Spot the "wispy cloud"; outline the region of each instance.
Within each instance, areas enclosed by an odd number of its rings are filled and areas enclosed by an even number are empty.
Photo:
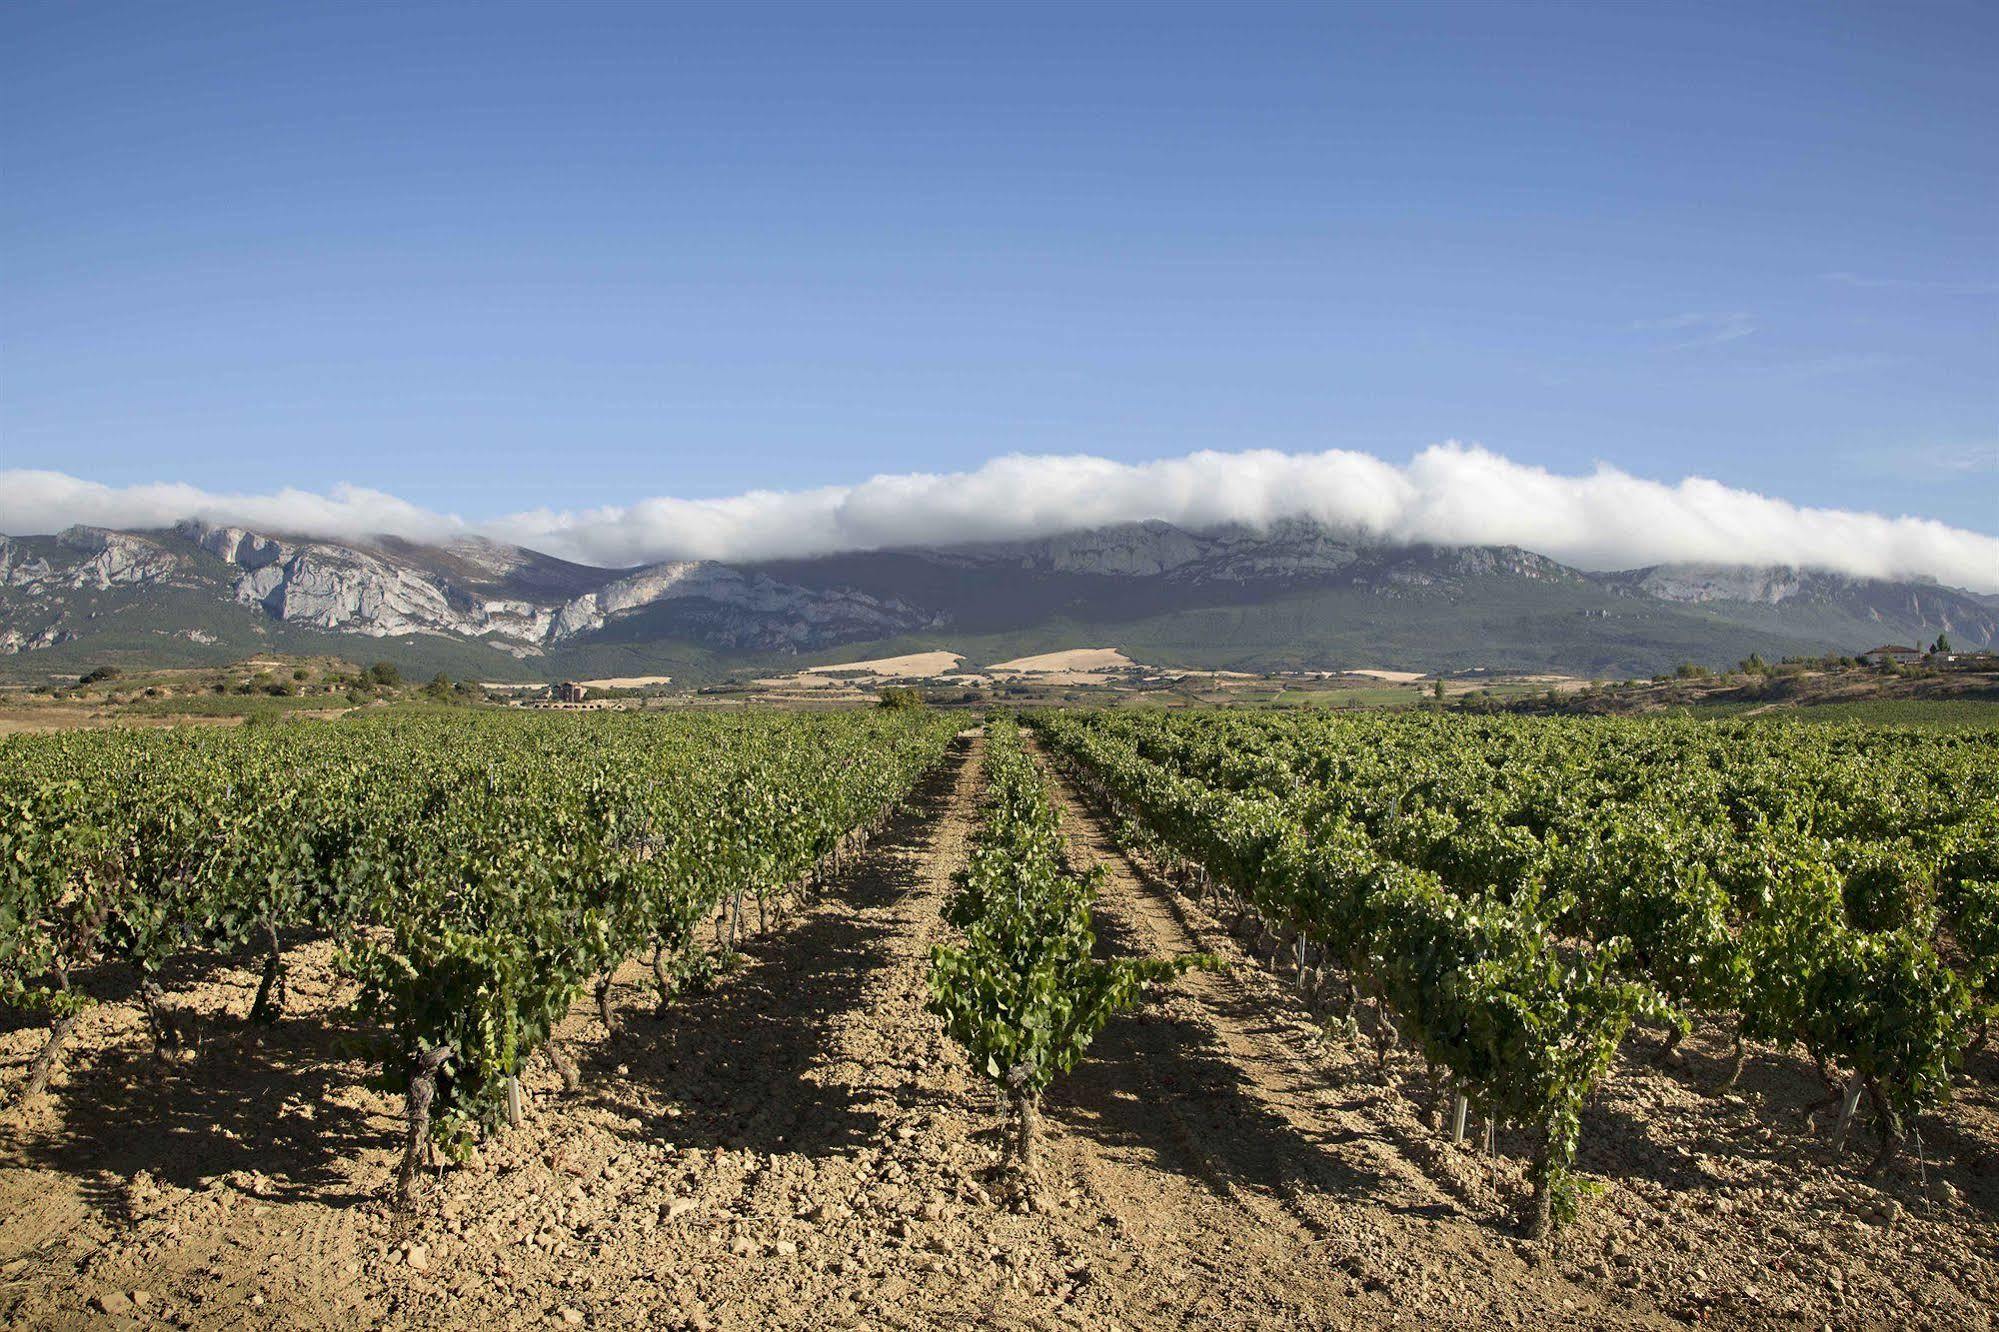
[[[1820,275],[1824,280],[1841,285],[1860,289],[1917,292],[1944,295],[1971,296],[1999,296],[1999,280],[1934,280],[1864,275],[1846,271],[1835,271]]]
[[[1999,442],[1958,443],[1883,445],[1855,449],[1844,454],[1844,464],[1859,474],[1936,487],[1981,487],[1987,484],[1982,478],[1999,476]]]
[[[1982,445],[1940,449],[1933,463],[1938,469],[1960,474],[1978,474],[1999,473],[1999,443],[1989,443]]]
[[[1798,360],[1782,361],[1762,367],[1761,372],[1775,377],[1807,380],[1842,379],[1868,374],[1903,362],[1907,357],[1884,352],[1863,351],[1859,352],[1836,352]]]
[[[1631,327],[1634,331],[1675,335],[1669,344],[1672,349],[1679,350],[1726,344],[1749,337],[1758,330],[1750,313],[1745,311],[1726,312],[1687,312],[1662,318],[1634,321]]]
[[[1614,569],[1675,562],[1799,565],[1879,577],[1924,576],[1985,591],[1999,590],[1999,538],[1916,517],[1805,507],[1696,476],[1670,483],[1639,478],[1607,465],[1581,476],[1560,474],[1450,441],[1429,447],[1401,465],[1360,452],[1205,451],[1136,465],[1081,455],[1000,457],[968,472],[881,475],[858,483],[798,491],[755,491],[720,499],[653,498],[587,510],[536,510],[476,523],[422,509],[379,491],[343,486],[326,495],[290,490],[271,495],[219,495],[176,484],[111,487],[48,471],[0,471],[0,532],[50,532],[72,523],[143,529],[194,516],[288,533],[353,537],[385,532],[430,540],[477,531],[565,557],[611,566],[694,558],[746,561],[898,547],[1041,537],[1148,518],[1196,529],[1234,522],[1257,527],[1297,515],[1396,542],[1522,546],[1587,569]]]
[[[1937,445],[1897,451],[1894,461],[1903,469],[1937,480],[1956,481],[1967,477],[1999,474],[1999,442],[1988,442],[1983,444]]]

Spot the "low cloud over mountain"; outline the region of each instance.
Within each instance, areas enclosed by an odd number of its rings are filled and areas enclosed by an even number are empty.
[[[759,561],[911,546],[1042,537],[1152,518],[1195,529],[1233,523],[1256,527],[1298,516],[1396,542],[1523,546],[1584,569],[1605,570],[1687,562],[1808,567],[1873,578],[1928,578],[1985,592],[1999,591],[1999,539],[1921,518],[1807,507],[1697,477],[1663,484],[1602,465],[1586,476],[1561,475],[1472,446],[1445,442],[1399,465],[1359,452],[1207,451],[1134,465],[1086,456],[1007,456],[969,472],[881,475],[857,484],[796,491],[758,490],[723,499],[649,498],[626,505],[576,511],[535,510],[477,522],[430,511],[379,491],[344,485],[324,494],[288,489],[267,495],[219,494],[176,483],[111,487],[47,470],[0,470],[0,533],[48,533],[76,523],[125,529],[164,527],[188,517],[324,538],[387,534],[428,541],[476,531],[569,559],[618,567],[676,559]]]

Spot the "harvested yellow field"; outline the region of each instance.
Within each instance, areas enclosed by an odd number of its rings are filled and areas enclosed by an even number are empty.
[[[880,679],[925,678],[952,673],[964,660],[963,655],[940,650],[863,661],[830,664],[808,668],[803,674],[830,675],[866,674]]]
[[[992,672],[1011,672],[1021,674],[1085,673],[1139,669],[1137,664],[1116,648],[1081,648],[1023,657],[996,664],[989,668]]]

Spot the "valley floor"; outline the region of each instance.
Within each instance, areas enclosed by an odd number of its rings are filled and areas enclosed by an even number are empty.
[[[1208,949],[1239,963],[1227,973],[1195,973],[1105,1031],[1080,1067],[1051,1091],[1042,1201],[1029,1211],[1002,1202],[990,1173],[999,1152],[994,1098],[924,1008],[929,947],[949,936],[939,912],[973,831],[977,742],[931,777],[905,816],[818,899],[749,941],[746,966],[657,1017],[633,967],[614,995],[625,1029],[613,1039],[582,1005],[559,1033],[584,1069],[576,1094],[537,1062],[528,1122],[433,1181],[415,1222],[401,1232],[381,1205],[399,1148],[399,1101],[367,1087],[334,1015],[345,997],[322,943],[299,951],[289,1017],[266,1034],[242,1028],[256,976],[221,964],[195,968],[173,991],[212,1034],[190,1064],[153,1066],[135,1004],[95,1008],[47,1099],[0,1122],[0,1323],[17,1328],[176,1327],[1216,1328],[1991,1327],[1999,1298],[1999,1059],[1977,1057],[1954,1105],[1924,1123],[1926,1159],[1868,1183],[1859,1146],[1837,1163],[1797,1115],[1820,1091],[1808,1062],[1760,1051],[1734,1095],[1708,1096],[1726,1043],[1695,1037],[1675,1070],[1626,1056],[1587,1117],[1581,1165],[1604,1190],[1548,1249],[1512,1237],[1521,1145],[1502,1133],[1498,1158],[1447,1141],[1419,1055],[1325,1034],[1282,977],[1258,969],[1220,922],[1127,859],[1071,788],[1060,792],[1074,863],[1108,867],[1097,923],[1104,949],[1162,954]],[[0,1031],[0,1097],[12,1098],[41,1030]]]

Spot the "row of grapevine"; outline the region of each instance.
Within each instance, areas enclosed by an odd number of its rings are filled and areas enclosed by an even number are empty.
[[[1914,1117],[1941,1102],[1965,1042],[1992,1015],[1994,805],[1999,802],[1999,756],[1989,735],[1943,736],[1748,725],[1720,728],[1694,723],[1463,723],[1454,718],[1227,728],[1229,779],[1246,779],[1241,743],[1259,745],[1254,771],[1330,805],[1365,828],[1383,853],[1432,870],[1459,891],[1534,895],[1566,934],[1622,942],[1621,970],[1658,987],[1674,1006],[1668,1053],[1694,1013],[1735,1025],[1738,1073],[1745,1040],[1801,1044],[1833,1084],[1833,1067],[1845,1070],[1847,1113],[1865,1091],[1884,1131],[1876,1169],[1890,1161]]]
[[[519,1073],[537,1049],[566,1064],[548,1038],[574,1001],[594,985],[608,1026],[607,977],[629,957],[650,951],[663,984],[696,946],[695,926],[726,903],[737,919],[746,895],[761,903],[806,878],[880,823],[945,748],[953,729],[943,718],[875,714],[801,717],[388,718],[232,731],[100,732],[10,739],[0,757],[0,1001],[50,1014],[51,1035],[24,1091],[39,1092],[104,963],[130,967],[158,1052],[166,1056],[188,1037],[159,981],[170,961],[193,950],[262,953],[265,977],[251,1017],[269,1021],[283,999],[283,947],[308,935],[333,935],[341,969],[355,980],[380,1082],[407,1094],[410,1130],[400,1190],[433,1144],[451,1152],[519,1114]]]
[[[996,717],[986,728],[983,795],[977,838],[944,913],[962,942],[933,948],[929,1010],[943,1018],[947,1032],[965,1047],[973,1067],[994,1084],[1009,1107],[1011,1160],[1030,1181],[1035,1174],[1040,1098],[1053,1079],[1073,1067],[1109,1018],[1138,1004],[1145,984],[1170,980],[1191,966],[1209,964],[1207,957],[1095,960],[1091,909],[1103,872],[1080,875],[1065,872],[1062,835],[1040,766],[1023,748],[1016,723]]]
[[[1189,777],[1145,758],[1109,724],[1052,714],[1037,721],[1052,744],[1075,764],[1078,777],[1171,854],[1193,862],[1269,920],[1339,962],[1353,982],[1391,1009],[1400,1025],[1482,1113],[1533,1126],[1536,1144],[1524,1224],[1536,1238],[1574,1210],[1576,1191],[1570,1174],[1584,1103],[1634,1017],[1658,1007],[1653,991],[1613,975],[1614,950],[1563,948],[1530,904],[1455,896],[1432,874],[1380,856],[1356,828],[1336,821],[1309,822],[1283,797],[1238,794]]]

